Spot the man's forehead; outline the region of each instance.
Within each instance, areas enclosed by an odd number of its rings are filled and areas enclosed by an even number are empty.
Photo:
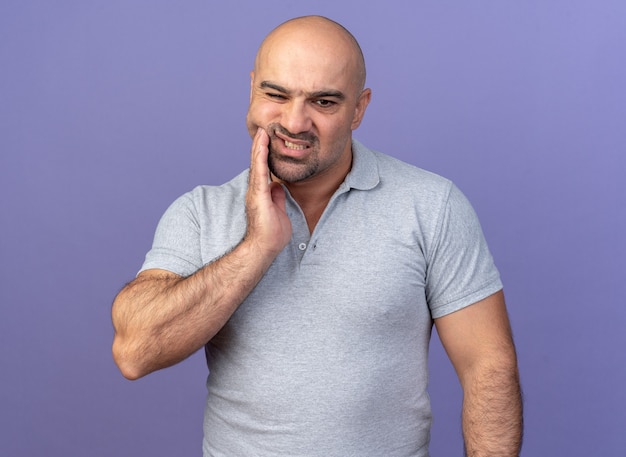
[[[262,81],[271,81],[292,90],[300,90],[304,92],[314,92],[332,90],[348,93],[356,92],[363,87],[364,79],[364,69],[359,59],[361,55],[351,35],[337,24],[315,18],[310,20],[294,21],[276,29],[266,37],[260,48],[255,60],[255,77],[257,86]]]
[[[255,73],[262,80],[270,81],[287,86],[298,84],[306,85],[309,90],[318,90],[335,87],[338,89],[342,88],[353,79],[355,68],[354,62],[347,56],[343,56],[335,52],[324,52],[320,50],[303,50],[299,52],[295,52],[291,49],[274,48],[269,52],[262,54],[257,61],[255,67]]]
[[[326,40],[293,39],[289,40],[273,41],[268,43],[260,52],[258,58],[258,63],[264,65],[287,64],[291,63],[306,67],[315,65],[336,66],[345,66],[349,61],[354,60],[353,54],[348,46],[342,46],[338,43],[330,42]]]
[[[346,94],[353,91],[354,79],[349,72],[324,71],[319,68],[306,68],[294,69],[287,71],[282,67],[279,66],[271,68],[260,66],[259,71],[254,73],[254,85],[261,89],[272,89],[286,94],[299,95],[306,95],[310,97],[330,96],[334,96],[338,98],[345,98]]]
[[[309,23],[305,22],[302,27],[297,27],[293,24],[274,30],[263,42],[258,52],[255,65],[264,64],[264,65],[283,64],[293,62],[305,67],[309,61],[311,64],[337,66],[345,65],[350,61],[355,61],[355,50],[353,44],[345,33],[341,32],[334,27],[311,27]]]

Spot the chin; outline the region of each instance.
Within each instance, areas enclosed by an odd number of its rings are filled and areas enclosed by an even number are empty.
[[[282,159],[278,159],[272,155],[270,150],[270,155],[268,158],[268,166],[271,174],[283,182],[288,183],[296,183],[307,179],[315,175],[317,170],[317,164],[313,163],[299,163],[286,161]]]

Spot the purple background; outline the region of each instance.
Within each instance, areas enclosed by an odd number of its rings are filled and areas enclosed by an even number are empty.
[[[243,123],[248,99],[248,75],[258,43],[270,28],[290,17],[314,13],[327,15],[345,24],[361,42],[368,64],[368,82],[374,97],[356,137],[372,147],[453,179],[474,204],[503,277],[518,349],[526,400],[526,436],[523,456],[623,456],[626,448],[626,362],[625,258],[626,46],[626,1],[454,1],[354,2],[268,0],[263,2],[155,1],[1,1],[0,7],[0,456],[146,456],[199,455],[206,369],[200,353],[177,366],[132,383],[122,379],[111,359],[110,303],[118,290],[139,269],[160,215],[174,198],[199,183],[221,184],[247,166],[250,142]],[[432,347],[433,456],[460,455],[460,389],[436,338]]]

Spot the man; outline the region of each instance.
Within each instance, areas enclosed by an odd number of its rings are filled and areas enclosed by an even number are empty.
[[[463,430],[468,456],[517,456],[521,440],[521,405],[516,358],[499,278],[474,213],[462,195],[449,181],[368,149],[352,139],[370,101],[371,89],[365,89],[365,64],[358,43],[344,27],[323,17],[302,17],[286,22],[271,32],[260,47],[253,67],[247,125],[252,141],[250,170],[219,187],[200,186],[177,200],[160,220],[154,243],[137,278],[122,290],[113,304],[114,357],[122,373],[131,380],[172,365],[205,346],[209,371],[203,447],[204,456],[427,456],[431,415],[426,389],[428,344],[433,320],[463,386]]]

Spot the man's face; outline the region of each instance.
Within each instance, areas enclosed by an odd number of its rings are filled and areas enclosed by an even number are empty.
[[[316,43],[309,46],[298,45],[298,40],[274,40],[259,53],[254,71],[251,75],[251,90],[249,111],[246,120],[250,136],[254,135],[258,127],[264,128],[270,138],[268,165],[273,175],[284,182],[295,183],[330,172],[338,167],[349,167],[351,159],[351,132],[359,125],[369,98],[369,91],[361,93],[355,73],[354,56],[345,56],[346,50],[336,49]]]

